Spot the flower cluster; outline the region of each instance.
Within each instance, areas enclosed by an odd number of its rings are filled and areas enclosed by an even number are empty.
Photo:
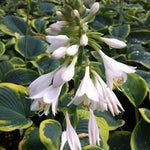
[[[37,111],[39,115],[48,115],[50,107],[52,107],[52,112],[54,116],[57,112],[57,106],[61,90],[64,84],[74,78],[76,66],[82,68],[78,72],[85,69],[85,73],[83,78],[80,83],[74,97],[67,106],[72,104],[77,105],[81,104],[82,105],[87,106],[90,111],[90,116],[89,120],[88,129],[89,141],[90,145],[100,145],[99,131],[96,122],[93,111],[95,110],[100,111],[106,111],[109,109],[113,116],[120,113],[120,111],[125,111],[113,91],[113,84],[117,82],[119,84],[123,84],[127,79],[127,73],[134,73],[136,68],[116,61],[105,54],[95,40],[99,40],[107,44],[109,47],[119,49],[126,47],[126,43],[117,39],[101,37],[103,34],[92,32],[88,28],[88,23],[92,21],[94,16],[98,12],[99,8],[99,2],[88,1],[93,4],[90,9],[85,7],[83,2],[76,0],[72,1],[64,0],[64,8],[60,11],[55,12],[61,21],[51,24],[49,28],[45,30],[47,34],[46,39],[50,44],[47,50],[48,53],[51,53],[54,59],[63,59],[63,63],[60,67],[49,73],[41,76],[31,83],[29,87],[27,88],[30,98],[34,100],[31,106],[31,111]],[[89,46],[93,48],[99,53],[102,58],[104,63],[106,79],[106,84],[102,79],[98,73],[91,68],[88,58],[83,48]],[[65,143],[67,140],[71,150],[81,150],[80,142],[78,137],[70,122],[69,117],[67,112],[65,113],[66,123],[66,131],[63,132],[62,137],[62,143],[60,149],[62,150]]]

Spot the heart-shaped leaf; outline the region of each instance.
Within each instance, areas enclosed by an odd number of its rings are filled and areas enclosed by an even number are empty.
[[[18,85],[10,83],[0,83],[0,121],[0,130],[5,131],[11,131],[17,129],[23,129],[27,128],[32,125],[32,121],[28,118],[33,114],[30,110],[31,101],[30,100],[25,98],[26,96],[26,91],[25,87]]]

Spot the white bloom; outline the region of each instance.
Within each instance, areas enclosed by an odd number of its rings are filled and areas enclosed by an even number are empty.
[[[115,113],[116,114],[118,115],[120,112],[119,108],[124,111],[124,110],[121,105],[118,99],[114,93],[106,84],[101,78],[95,71],[92,71],[92,72],[97,79],[98,81],[101,85],[103,94],[103,99],[104,97],[105,101],[107,104],[109,108],[109,109],[114,117]]]
[[[67,48],[68,47],[61,47],[57,49],[52,53],[52,57],[55,59],[59,59],[65,56]]]
[[[58,35],[62,29],[64,27],[68,24],[67,21],[58,21],[55,23],[51,24],[51,26],[45,30],[47,34],[52,35]]]
[[[92,6],[90,10],[90,15],[94,15],[98,12],[99,8],[99,3],[97,2],[95,2]]]
[[[61,28],[66,26],[68,23],[67,21],[58,21],[55,23],[51,24],[51,26],[49,26],[55,30],[61,31]]]
[[[40,99],[40,103],[42,99],[42,102],[48,104],[52,104],[52,111],[54,115],[56,114],[56,110],[59,96],[61,91],[61,89],[63,85],[60,86],[56,88],[52,85],[50,86],[44,90],[40,92],[35,95],[31,96],[30,98],[38,101],[38,99]],[[36,108],[37,103],[35,102],[32,106],[33,109],[34,107]],[[34,105],[35,103],[35,106]]]
[[[47,50],[47,51],[51,53],[52,52],[53,52],[57,49],[61,47],[65,47],[68,43],[70,39],[65,35],[59,35],[55,36],[46,36],[46,39],[48,43],[49,41],[50,45]]]
[[[83,34],[80,38],[80,45],[82,46],[86,46],[88,43],[88,38],[86,34]]]
[[[53,87],[58,87],[62,85],[63,83],[64,85],[64,81],[62,79],[62,73],[64,72],[65,68],[66,67],[61,67],[55,74],[53,80]]]
[[[61,139],[61,143],[60,150],[63,150],[63,148],[66,142],[67,142],[67,137],[66,132],[65,130],[62,134]]]
[[[111,47],[112,48],[120,49],[126,47],[126,43],[124,43],[124,42],[114,38],[107,38],[101,37],[101,40]]]
[[[80,45],[74,44],[76,45],[72,45],[67,48],[66,53],[68,56],[73,56],[78,52],[79,46]]]
[[[80,104],[80,103],[85,100],[98,101],[96,102],[100,101],[97,99],[99,98],[98,95],[96,88],[95,88],[93,83],[90,77],[89,72],[89,67],[90,66],[86,67],[86,69],[84,77],[81,82],[76,93],[74,98],[73,99],[68,105],[71,105],[69,104],[74,103],[76,105]]]
[[[102,86],[101,85],[97,79],[96,77],[95,80],[95,87],[97,90],[99,97],[99,101],[98,102],[94,102],[94,100],[90,107],[92,110],[102,111],[102,112],[106,110],[107,110],[107,101],[104,99]]]
[[[97,124],[93,113],[93,110],[90,109],[90,116],[88,126],[89,141],[90,145],[95,146],[96,146],[96,142],[100,147],[100,141],[99,143],[100,139],[99,136],[99,132]]]
[[[47,74],[42,75],[32,82],[30,85],[27,89],[30,96],[32,96],[40,92],[46,88],[51,84],[53,76],[55,71],[51,72]]]
[[[38,111],[38,115],[40,116],[44,115],[42,114],[48,115],[50,106],[50,104],[44,103],[42,99],[35,99],[32,103],[30,107],[31,111]]]
[[[62,80],[65,82],[66,82],[70,81],[73,77],[75,72],[75,64],[77,60],[77,56],[75,56],[72,61],[70,65],[65,69],[64,70],[61,76]]]
[[[66,132],[63,132],[62,137],[61,147],[60,150],[62,150],[64,145],[66,141],[66,139],[67,139],[69,146],[71,150],[81,150],[81,145],[77,134],[71,124],[69,118],[67,111],[65,116],[66,120],[66,124],[67,128],[66,126]]]
[[[48,28],[44,31],[49,35],[51,35],[55,36],[59,34],[61,32],[52,28]]]
[[[105,71],[107,82],[108,87],[111,89],[113,88],[113,79],[114,79],[119,83],[123,82],[122,83],[126,82],[127,78],[127,73],[135,73],[136,69],[135,71],[136,67],[129,66],[125,64],[118,62],[115,60],[111,58],[106,55],[101,51],[100,52],[100,53],[103,59],[105,68]]]

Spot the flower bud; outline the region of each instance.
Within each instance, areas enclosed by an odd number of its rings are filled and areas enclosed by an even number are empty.
[[[80,45],[82,46],[86,46],[88,43],[88,38],[86,34],[83,34],[80,38]]]
[[[58,11],[56,13],[57,17],[63,20],[64,20],[64,14],[63,16],[62,12]]]
[[[99,3],[97,2],[95,2],[92,6],[90,10],[90,15],[94,15],[98,12],[99,8]]]
[[[52,53],[52,57],[56,59],[59,59],[65,56],[66,52],[67,47],[66,49],[66,47],[61,47],[57,49]]]
[[[101,37],[101,40],[111,47],[112,48],[120,49],[126,47],[126,43],[124,43],[124,42],[114,38],[105,38]]]

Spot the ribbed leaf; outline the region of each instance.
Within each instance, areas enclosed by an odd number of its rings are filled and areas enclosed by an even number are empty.
[[[31,102],[30,100],[25,98],[26,96],[26,90],[23,86],[17,85],[10,83],[1,83],[0,86],[0,124],[0,130],[5,131],[11,131],[17,129],[23,129],[27,128],[32,125],[32,122],[28,117],[32,115],[32,113],[30,110],[30,106]]]
[[[5,33],[9,35],[14,36],[17,34],[21,35],[25,35],[26,33],[26,22],[22,19],[18,17],[11,15],[9,15],[4,18],[2,23],[4,23],[0,25],[0,29]],[[29,34],[33,35],[31,33],[31,30],[29,26],[28,29],[28,34]]]
[[[42,142],[48,150],[54,150],[59,149],[60,145],[60,142],[62,131],[60,123],[55,120],[50,119],[43,121],[40,125],[40,138]]]
[[[141,115],[145,121],[148,121],[146,122],[150,123],[150,110],[146,108],[140,108],[139,110],[141,114]]]
[[[43,21],[39,19],[33,19],[35,20],[31,20],[33,21],[31,22],[33,27],[34,27],[37,32],[41,34],[44,33],[45,33],[46,26],[48,23],[48,21]]]
[[[150,146],[150,141],[149,137],[150,133],[150,124],[146,122],[143,120],[141,120],[135,127],[132,133],[131,138],[130,145],[131,143],[131,149],[134,150],[149,150]]]
[[[24,37],[26,36],[19,38],[16,43],[15,46],[16,51],[17,51],[23,56],[27,58],[35,57],[36,56],[40,55],[40,54],[45,52],[47,50],[48,44],[42,40],[40,39],[29,36]]]
[[[114,133],[110,134],[110,137],[108,141],[108,145],[110,146],[110,150],[131,150],[130,145],[130,141],[131,133],[127,131],[115,131],[117,132],[112,132]]]
[[[114,119],[111,113],[107,111],[103,112],[99,112],[95,111],[95,115],[98,117],[100,117],[104,118],[108,125],[109,130],[114,130],[124,125],[125,121],[123,120],[115,120],[115,117]]]
[[[124,38],[125,38],[129,35],[130,31],[130,25],[119,25],[121,26],[114,27],[110,27],[109,30],[110,34],[117,37]]]
[[[0,40],[0,57],[4,54],[5,50],[5,46]]]
[[[129,74],[128,77],[127,81],[122,86],[123,90],[122,88],[123,93],[135,107],[139,106],[143,101],[147,93],[148,88],[146,83],[144,79],[138,75],[136,74]]]
[[[39,133],[39,128],[34,128],[32,127],[27,130],[26,131],[24,135],[24,137],[20,143],[19,144],[19,150],[46,150],[46,149],[42,143],[41,144]]]
[[[22,84],[20,85],[28,84],[30,83],[38,77],[38,74],[34,71],[30,70],[32,69],[19,68],[18,69],[14,69],[8,72],[5,77],[4,80],[5,82],[9,82],[17,84]]]

